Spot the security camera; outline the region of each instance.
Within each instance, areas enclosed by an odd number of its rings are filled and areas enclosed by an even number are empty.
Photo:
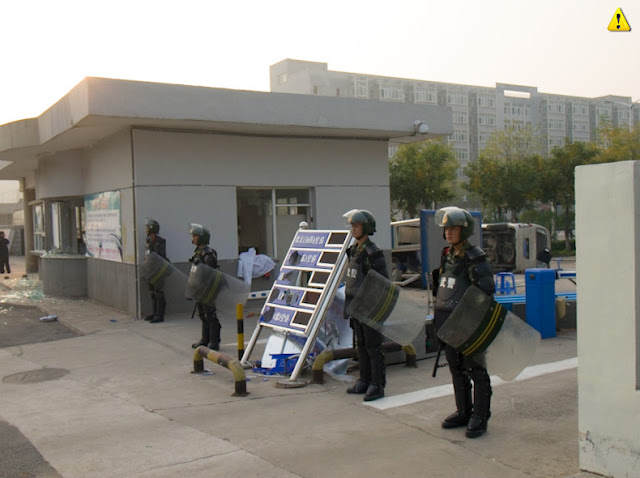
[[[425,121],[420,120],[416,120],[413,124],[413,128],[414,134],[426,134],[430,132],[428,125]]]

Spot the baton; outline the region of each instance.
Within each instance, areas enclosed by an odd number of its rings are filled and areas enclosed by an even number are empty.
[[[191,319],[195,318],[194,317],[197,306],[197,301],[194,305],[194,307],[191,315]]]
[[[433,377],[435,378],[437,373],[437,370],[439,366],[439,362],[443,346],[442,341],[439,345],[438,351],[437,353],[436,360],[433,367],[432,376]]]

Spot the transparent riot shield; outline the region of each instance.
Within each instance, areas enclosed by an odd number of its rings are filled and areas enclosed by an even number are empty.
[[[204,264],[200,264],[193,266],[188,279],[185,296],[210,306],[214,306],[219,314],[235,317],[237,304],[245,304],[248,299],[248,295],[250,291],[250,285],[240,280]]]
[[[427,313],[427,302],[422,305],[410,300],[400,288],[374,270],[370,270],[362,284],[347,309],[347,314],[364,324],[378,331],[393,341],[401,345],[408,345],[413,341],[425,324]]]
[[[168,291],[180,293],[185,290],[187,280],[187,276],[162,257],[156,253],[152,252],[146,256],[140,267],[140,276],[155,288],[164,291]]]
[[[487,369],[490,374],[494,374],[507,381],[512,381],[531,362],[540,341],[540,334],[517,316],[509,311],[477,287],[471,286],[465,293],[456,307],[439,330],[437,334],[440,339]]]

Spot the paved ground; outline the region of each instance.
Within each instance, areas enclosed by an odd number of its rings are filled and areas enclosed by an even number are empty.
[[[407,476],[496,478],[593,476],[579,471],[578,456],[576,330],[561,330],[557,337],[543,341],[528,372],[530,378],[504,383],[494,379],[493,414],[487,435],[475,440],[466,439],[463,430],[441,430],[440,420],[454,409],[447,369],[441,369],[436,379],[431,377],[432,359],[421,360],[417,369],[396,365],[388,368],[387,398],[364,405],[359,397],[345,394],[346,383],[327,377],[325,384],[292,389],[276,388],[279,377],[266,377],[247,371],[249,396],[233,397],[234,384],[230,371],[208,361],[209,375],[193,375],[191,342],[199,335],[199,322],[183,316],[169,316],[163,324],[149,324],[89,300],[65,300],[41,296],[35,277],[21,278],[18,263],[14,260],[12,279],[2,281],[12,289],[0,292],[0,303],[36,306],[44,313],[58,315],[58,321],[79,335],[59,340],[0,347],[0,443],[15,442],[14,455],[33,465],[14,475],[0,466],[0,477],[129,478],[158,478],[197,475],[216,477],[350,477]],[[235,357],[235,318],[223,318],[223,351]],[[261,304],[253,302],[245,309],[245,336],[247,340],[255,326]],[[260,358],[264,344],[260,344],[252,358]],[[412,291],[417,301],[424,298],[422,291]],[[51,323],[36,323],[43,328]]]
[[[22,305],[0,304],[0,348],[17,345],[29,344],[62,339],[79,335],[61,323],[56,320],[47,320],[54,317],[49,316],[37,307]]]

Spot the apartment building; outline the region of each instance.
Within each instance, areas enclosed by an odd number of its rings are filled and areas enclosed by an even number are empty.
[[[549,153],[553,147],[563,145],[566,138],[572,141],[595,141],[597,131],[604,121],[609,121],[614,127],[623,126],[631,127],[640,122],[640,106],[633,107],[632,98],[612,95],[594,98],[542,93],[536,87],[498,83],[495,88],[466,85],[334,71],[329,70],[326,63],[286,59],[270,67],[270,87],[272,92],[294,93],[323,96],[346,97],[392,102],[447,106],[451,108],[453,117],[453,131],[448,140],[460,163],[459,176],[470,161],[476,160],[494,132],[510,129],[531,129],[539,139],[544,150]],[[397,150],[397,144],[390,143],[390,156]]]

